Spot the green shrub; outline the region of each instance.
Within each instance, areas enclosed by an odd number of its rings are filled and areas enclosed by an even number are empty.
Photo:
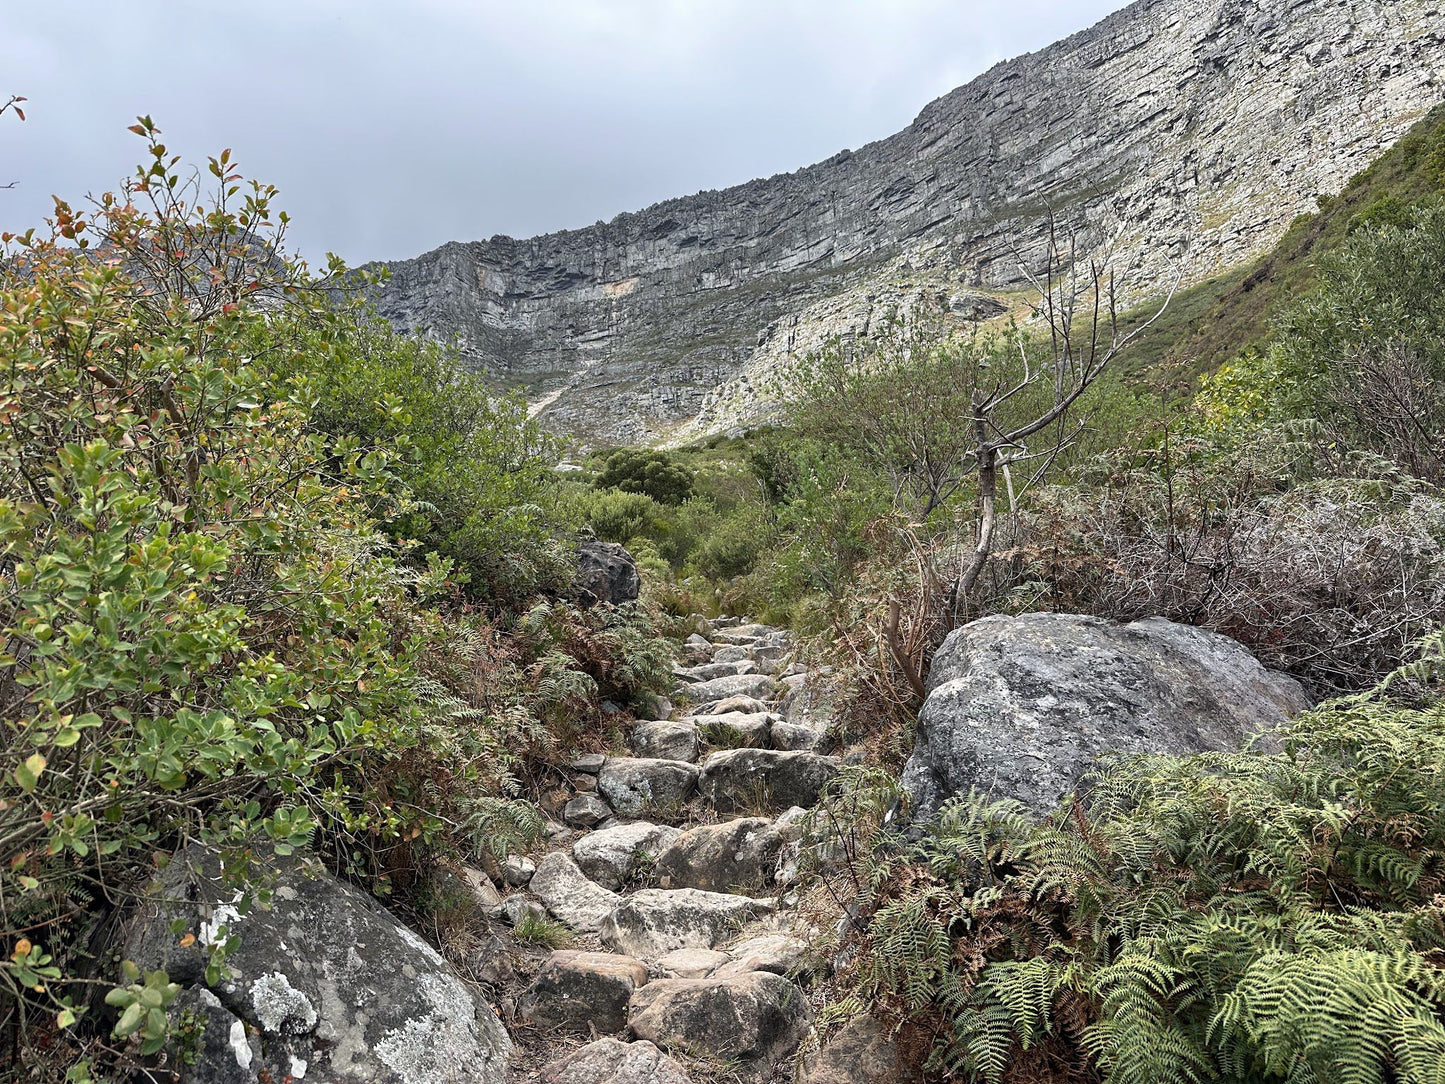
[[[600,540],[625,544],[634,537],[648,537],[659,531],[665,521],[662,507],[651,497],[641,494],[610,490],[590,494],[579,502],[584,520]]]
[[[273,381],[310,398],[309,425],[331,437],[353,437],[363,449],[385,451],[394,472],[414,498],[404,509],[377,510],[392,537],[419,542],[424,550],[448,556],[467,577],[469,593],[490,603],[519,608],[538,590],[560,590],[570,577],[570,516],[557,498],[553,467],[559,455],[555,442],[528,418],[524,402],[497,394],[479,375],[462,368],[455,354],[424,340],[402,336],[356,304],[335,311],[295,314],[267,325],[258,335],[270,348],[255,351],[271,365]]]
[[[0,773],[0,922],[14,937],[0,966],[0,1028],[26,1064],[36,1027],[51,1051],[85,1010],[87,984],[121,980],[111,1002],[122,1010],[117,1038],[157,1042],[154,1014],[130,1011],[170,989],[165,975],[116,974],[90,956],[90,903],[125,897],[171,849],[194,840],[242,857],[260,843],[282,853],[307,843],[339,870],[382,891],[405,886],[430,855],[530,831],[536,819],[508,799],[520,722],[487,681],[489,627],[476,616],[443,614],[436,603],[455,589],[447,561],[381,534],[376,518],[407,516],[412,500],[385,453],[318,431],[303,387],[278,392],[256,349],[294,350],[288,307],[314,304],[326,290],[280,255],[284,227],[267,186],[242,187],[227,154],[210,162],[218,193],[207,203],[142,120],[152,157],[121,199],[105,196],[91,214],[58,203],[52,238],[28,235],[0,277],[0,552],[3,556]],[[67,243],[95,239],[95,255]]]
[[[693,495],[694,473],[680,464],[667,452],[653,449],[629,448],[619,450],[609,455],[595,481],[597,488],[618,490],[646,495],[661,504],[679,505]]]

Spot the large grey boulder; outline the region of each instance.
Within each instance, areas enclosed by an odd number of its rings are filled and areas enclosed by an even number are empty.
[[[742,818],[717,824],[694,827],[676,837],[658,857],[655,868],[656,883],[662,888],[692,888],[716,892],[758,892],[771,883],[785,839],[772,828],[772,822],[763,818]]]
[[[621,816],[633,818],[656,815],[665,817],[676,816],[695,788],[699,771],[697,765],[688,762],[654,758],[627,758],[616,757],[608,759],[598,774],[598,790]]]
[[[772,902],[743,896],[688,889],[670,890],[646,889],[624,898],[600,925],[599,936],[604,946],[611,950],[652,962],[680,949],[714,949],[750,919],[775,910]]]
[[[584,600],[614,605],[635,601],[640,593],[641,580],[635,561],[625,548],[618,544],[587,540],[577,547],[578,582]]]
[[[577,864],[588,878],[610,890],[619,890],[629,880],[640,863],[649,864],[681,834],[682,829],[641,821],[586,833],[573,844],[572,853]]]
[[[1235,749],[1247,738],[1270,730],[1309,703],[1298,681],[1266,669],[1238,642],[1219,634],[1157,618],[1122,624],[1088,616],[1038,613],[981,619],[952,632],[934,657],[926,703],[920,713],[917,744],[902,777],[919,816],[931,815],[947,798],[975,789],[984,795],[1015,798],[1041,814],[1052,809],[1071,792],[1099,754],[1181,754]]]
[[[644,1041],[625,1043],[613,1038],[604,1038],[576,1049],[549,1063],[541,1072],[541,1084],[689,1084],[689,1078],[681,1066],[650,1042]]]
[[[629,1026],[633,1034],[670,1051],[685,1051],[701,1057],[729,1062],[739,1080],[769,1080],[774,1069],[792,1056],[811,1029],[812,1009],[802,991],[790,981],[769,972],[751,972],[726,978],[668,979],[654,981],[633,994]]]
[[[200,1058],[183,1072],[182,1079],[197,1084],[291,1078],[355,1084],[502,1084],[511,1044],[493,1009],[478,998],[432,947],[365,894],[324,872],[314,860],[275,857],[270,908],[252,907],[242,915],[242,898],[214,853],[192,848],[173,858],[124,929],[122,954],[144,969],[164,968],[184,988],[177,1007],[201,1014]],[[228,975],[206,988],[205,949],[220,938],[235,936],[240,944],[227,958]]]
[[[539,863],[529,885],[530,891],[538,897],[554,917],[579,932],[596,931],[621,897],[590,880],[567,853],[559,851],[550,854]]]

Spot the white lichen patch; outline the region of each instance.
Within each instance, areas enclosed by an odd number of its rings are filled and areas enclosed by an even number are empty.
[[[223,904],[215,907],[209,919],[201,924],[198,938],[201,944],[208,947],[219,942],[234,933],[241,916],[234,906]]]
[[[278,971],[263,975],[256,979],[251,988],[251,1001],[256,1019],[264,1031],[273,1034],[303,1034],[315,1028],[318,1020],[317,1010],[306,995],[293,987],[285,975]]]
[[[249,1068],[252,1060],[252,1051],[246,1036],[244,1023],[239,1020],[234,1020],[231,1025],[229,1031],[229,1043],[239,1068],[245,1070]]]
[[[308,1061],[291,1054],[290,1059],[290,1075],[295,1080],[300,1080],[304,1078],[308,1067]]]

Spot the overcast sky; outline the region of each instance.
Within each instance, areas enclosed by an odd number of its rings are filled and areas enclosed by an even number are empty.
[[[113,186],[139,158],[140,140],[124,131],[138,113],[152,114],[171,149],[196,159],[231,146],[247,174],[278,185],[294,221],[293,242],[310,257],[334,250],[352,262],[415,255],[447,240],[536,233],[584,225],[670,197],[794,169],[900,130],[931,100],[1007,57],[1036,49],[1101,18],[1121,0],[437,0],[4,0],[0,5],[0,95],[26,94],[28,123],[0,117],[0,184],[0,229],[36,225],[56,192],[71,198]]]

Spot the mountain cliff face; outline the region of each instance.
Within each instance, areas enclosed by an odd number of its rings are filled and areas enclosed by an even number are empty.
[[[1018,304],[1025,268],[1040,261],[1047,213],[1053,211],[1078,230],[1084,250],[1107,257],[1130,296],[1143,297],[1177,277],[1193,282],[1265,250],[1320,194],[1331,194],[1445,95],[1445,0],[1140,0],[1095,26],[1036,53],[1005,62],[931,104],[901,133],[793,173],[665,202],[594,226],[532,238],[452,243],[412,260],[394,263],[378,307],[400,329],[458,341],[470,361],[527,394],[548,426],[592,444],[676,440],[737,427],[765,413],[771,372],[834,333],[866,333],[870,320],[895,305],[936,304],[966,319],[983,319]]]

